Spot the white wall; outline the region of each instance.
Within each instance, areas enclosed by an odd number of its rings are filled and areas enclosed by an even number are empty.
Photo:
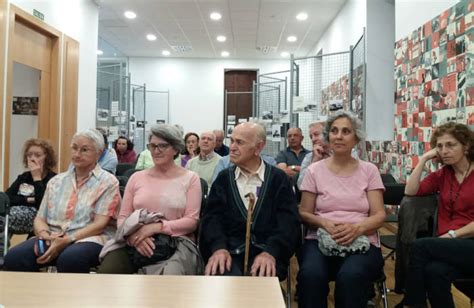
[[[365,111],[367,140],[393,140],[394,113],[394,79],[393,75],[394,65],[395,19],[395,9],[393,0],[369,0],[367,3],[367,26],[366,59],[367,63],[366,94],[366,106]]]
[[[76,40],[80,43],[79,70],[78,103],[78,120],[77,124],[78,130],[95,127],[96,91],[96,81],[97,59],[96,53],[98,41],[98,18],[99,10],[96,4],[91,0],[10,0],[9,2],[32,14],[34,8],[44,14],[45,22],[60,31]]]
[[[38,119],[38,115],[13,115],[12,113],[11,117],[10,166],[9,185],[13,183],[17,176],[23,172],[24,168],[22,161],[23,159],[22,152],[23,146],[25,141],[31,138],[37,138]],[[13,70],[13,96],[26,97],[39,97],[40,80],[40,71],[22,64],[15,63]]]
[[[428,21],[440,14],[447,9],[455,5],[460,0],[395,0],[395,18],[396,30],[395,35],[396,41],[409,35],[414,30],[421,26]]]
[[[132,84],[141,84],[146,83],[147,90],[170,90],[170,123],[182,125],[185,132],[192,131],[198,132],[223,127],[224,89],[224,69],[259,69],[260,74],[285,70],[289,70],[289,60],[271,60],[263,61],[220,59],[179,59],[145,58],[134,57],[129,59],[129,68]]]
[[[311,53],[311,55],[316,55],[318,51],[322,48],[324,54],[335,52],[348,51],[350,45],[354,45],[363,34],[363,28],[366,27],[366,0],[348,0],[334,19],[331,24],[320,39]]]

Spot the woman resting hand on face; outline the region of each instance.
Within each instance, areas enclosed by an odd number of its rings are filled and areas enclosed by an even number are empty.
[[[43,197],[48,181],[57,174],[52,170],[56,167],[56,158],[54,150],[48,141],[40,139],[29,139],[24,143],[23,158],[24,167],[29,170],[19,175],[13,184],[7,189],[6,193],[10,199],[9,216],[9,234],[32,234],[33,228],[33,222]]]
[[[430,140],[431,150],[422,155],[417,165],[408,179],[404,194],[420,196],[439,193],[439,202],[437,216],[437,231],[438,237],[432,237],[416,239],[411,245],[407,276],[405,297],[400,306],[415,307],[426,304],[427,296],[432,307],[448,308],[454,306],[451,290],[451,282],[466,275],[474,277],[474,177],[473,173],[474,165],[474,134],[466,125],[451,122],[437,127]],[[426,163],[433,159],[441,162],[444,166],[421,180],[421,175]]]

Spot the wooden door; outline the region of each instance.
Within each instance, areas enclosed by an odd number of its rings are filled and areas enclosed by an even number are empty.
[[[253,97],[252,93],[253,89],[253,82],[256,80],[257,70],[229,70],[225,72],[225,90],[227,90],[227,103],[224,123],[226,123],[228,115],[236,115],[236,121],[241,118],[245,118],[247,119],[252,116]],[[231,93],[236,92],[238,93]]]
[[[59,117],[60,103],[59,99],[60,87],[59,76],[60,62],[59,47],[62,43],[61,38],[61,33],[13,5],[10,5],[10,13],[8,21],[8,44],[7,67],[6,102],[5,129],[5,138],[2,143],[9,149],[11,138],[11,124],[13,80],[13,63],[19,63],[40,71],[40,87],[38,115],[38,137],[49,140],[57,153],[59,153]],[[10,173],[10,155],[9,151],[4,151],[3,189],[8,187],[8,181]]]

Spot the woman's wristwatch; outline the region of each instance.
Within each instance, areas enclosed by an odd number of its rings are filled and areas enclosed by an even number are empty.
[[[450,230],[447,232],[450,237],[452,238],[456,238],[457,236],[456,231],[454,230]]]

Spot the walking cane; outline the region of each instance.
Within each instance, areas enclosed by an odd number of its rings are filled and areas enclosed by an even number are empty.
[[[249,199],[248,209],[247,214],[246,229],[245,244],[244,265],[244,276],[248,276],[248,260],[249,256],[250,236],[251,236],[250,231],[251,228],[253,211],[255,203],[255,196],[253,193],[249,193],[244,196]]]

